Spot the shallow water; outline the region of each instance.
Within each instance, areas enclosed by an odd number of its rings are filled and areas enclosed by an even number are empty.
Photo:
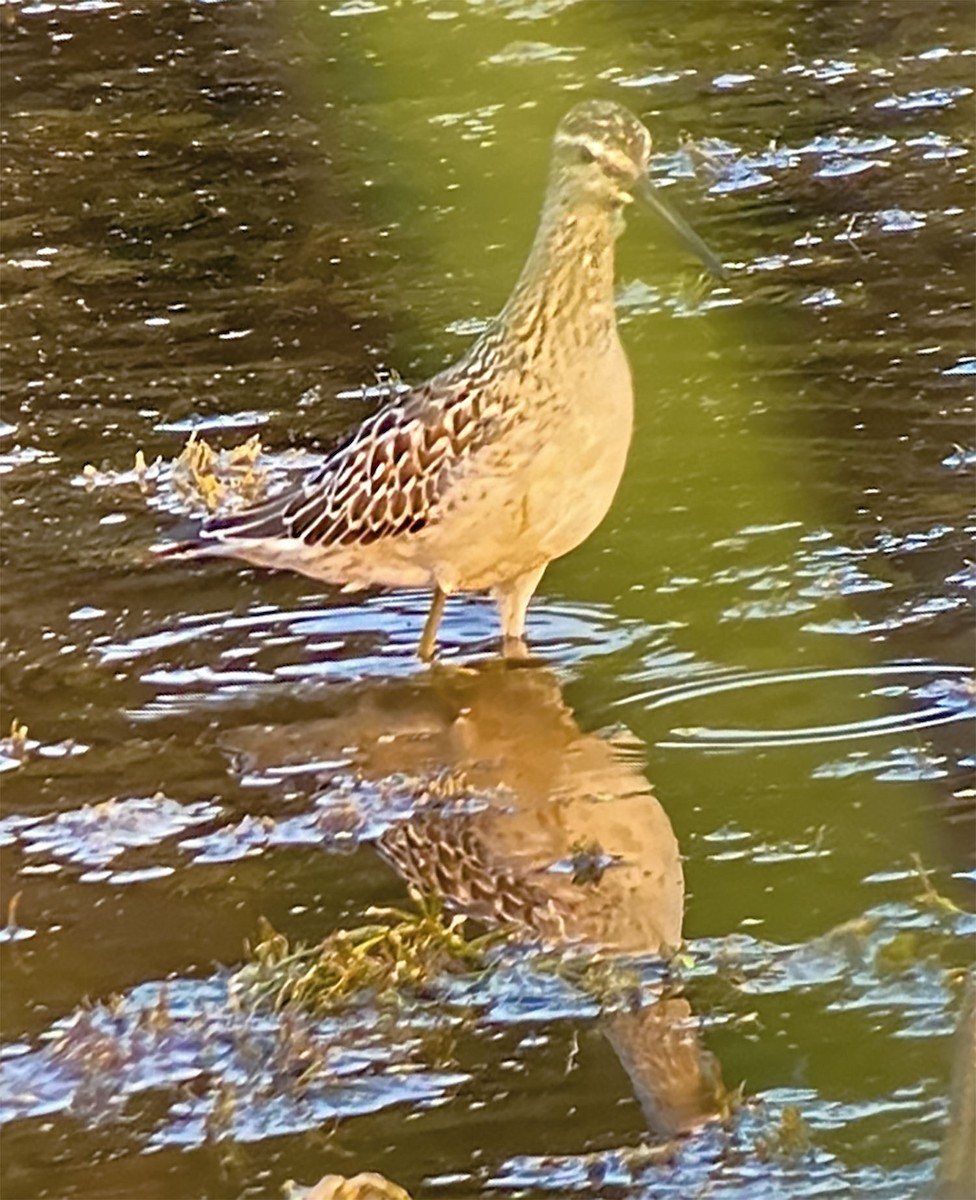
[[[283,1179],[378,1168],[418,1195],[913,1195],[930,1193],[946,1124],[954,1026],[973,943],[972,549],[973,399],[973,36],[970,6],[946,2],[574,4],[566,0],[146,4],[82,1],[9,5],[4,11],[2,296],[3,717],[29,726],[27,747],[3,746],[3,899],[21,898],[3,939],[3,1193],[10,1197],[274,1196]],[[428,599],[417,593],[341,596],[300,578],[216,563],[151,565],[148,547],[180,533],[179,520],[132,484],[85,487],[84,464],[127,470],[136,452],[173,459],[191,428],[226,446],[257,432],[268,449],[321,448],[374,405],[376,373],[417,380],[452,359],[503,302],[533,233],[555,121],[581,96],[614,97],[645,118],[655,135],[655,176],[728,266],[727,284],[703,287],[678,248],[636,212],[618,249],[619,315],[638,390],[638,424],[626,478],[610,517],[584,547],[550,568],[528,618],[536,664],[522,682],[479,662],[494,653],[495,617],[486,598],[451,599],[443,630],[445,674],[419,669],[412,655]],[[263,914],[292,938],[315,939],[407,894],[382,839],[414,813],[416,796],[397,782],[421,733],[428,763],[545,763],[545,780],[483,779],[526,799],[515,821],[470,817],[500,864],[516,860],[517,837],[545,822],[553,778],[580,797],[622,788],[659,832],[625,861],[683,860],[683,885],[633,913],[636,993],[654,1010],[666,930],[687,939],[675,986],[705,1049],[750,1101],[728,1128],[706,1124],[664,1159],[636,1151],[663,1138],[648,1097],[661,1082],[599,1005],[515,950],[479,988],[455,980],[392,1029],[369,1006],[300,1035],[328,1049],[328,1069],[296,1097],[287,1088],[297,1034],[257,1020],[243,1027],[225,1003],[226,981]],[[176,1015],[206,1014],[207,1028],[164,1024],[149,1045],[138,1013],[157,1004],[161,980]],[[470,678],[489,714],[463,755],[451,737]],[[810,1149],[761,1155],[790,1105],[805,1119]],[[577,854],[567,834],[549,883],[558,892]],[[604,850],[622,835],[605,809]]]

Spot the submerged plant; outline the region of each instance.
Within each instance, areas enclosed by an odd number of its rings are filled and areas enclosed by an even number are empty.
[[[925,867],[919,854],[914,852],[911,857],[918,878],[922,886],[922,891],[914,897],[915,902],[922,907],[930,909],[939,915],[958,916],[962,910],[949,898],[941,894],[931,881],[931,874]]]

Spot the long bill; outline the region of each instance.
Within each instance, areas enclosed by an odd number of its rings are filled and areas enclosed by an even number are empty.
[[[720,260],[694,231],[687,222],[666,204],[649,177],[644,176],[638,183],[635,189],[635,194],[661,216],[684,244],[689,249],[701,260],[711,275],[720,280],[725,278],[725,270]]]

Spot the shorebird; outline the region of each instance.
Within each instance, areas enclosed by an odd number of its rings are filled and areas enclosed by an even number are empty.
[[[504,653],[524,654],[523,632],[528,604],[549,562],[574,549],[592,533],[607,513],[624,470],[634,420],[631,372],[617,332],[614,305],[614,247],[625,207],[635,195],[651,203],[714,275],[722,276],[721,264],[683,220],[663,205],[648,177],[651,136],[637,117],[615,102],[587,101],[574,107],[560,122],[554,140],[550,176],[535,240],[518,281],[499,315],[456,363],[395,399],[338,442],[323,465],[282,493],[243,512],[208,519],[193,541],[172,549],[190,555],[229,556],[267,567],[288,569],[350,589],[373,586],[431,588],[434,596],[417,652],[422,659],[432,659],[447,595],[489,589],[499,609]]]

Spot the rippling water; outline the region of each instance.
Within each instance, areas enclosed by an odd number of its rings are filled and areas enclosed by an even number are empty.
[[[973,942],[972,548],[973,434],[973,44],[971,11],[947,0],[585,4],[564,0],[147,4],[81,0],[4,6],[2,291],[3,715],[29,732],[0,746],[4,898],[21,897],[2,935],[4,1195],[65,1197],[272,1195],[284,1179],[379,1168],[418,1195],[913,1195],[930,1193],[947,1121],[953,1031]],[[192,429],[225,446],[258,432],[272,467],[289,447],[316,453],[378,403],[392,372],[414,381],[451,360],[502,304],[533,233],[555,121],[582,96],[619,99],[655,133],[654,177],[728,265],[728,282],[708,287],[651,223],[634,214],[618,250],[619,314],[639,401],[628,475],[608,520],[583,548],[551,568],[528,617],[535,664],[521,682],[478,663],[494,654],[495,615],[484,597],[448,602],[442,669],[422,671],[412,657],[428,598],[418,593],[347,595],[233,564],[151,564],[148,548],[180,532],[174,507],[125,476],[137,449],[170,461]],[[402,778],[419,743],[433,766],[503,764],[482,785],[518,798],[507,817],[478,802],[462,818],[506,873],[569,793],[598,832],[606,880],[624,879],[618,864],[683,863],[667,895],[620,902],[633,938],[599,936],[626,955],[641,1013],[657,1012],[666,932],[687,942],[669,985],[684,1007],[666,1030],[695,1028],[685,1068],[744,1086],[745,1106],[726,1126],[707,1122],[672,1146],[660,1114],[676,1101],[641,1032],[548,969],[531,950],[513,950],[476,989],[457,979],[391,1029],[371,1006],[297,1030],[233,1014],[226,984],[262,914],[292,937],[314,939],[406,894],[383,839],[425,815]],[[544,886],[563,901],[580,845],[566,832]],[[326,1055],[306,1091],[290,1090],[297,1046]],[[810,1140],[800,1148],[775,1140],[795,1109]],[[631,808],[585,808],[597,793]]]

